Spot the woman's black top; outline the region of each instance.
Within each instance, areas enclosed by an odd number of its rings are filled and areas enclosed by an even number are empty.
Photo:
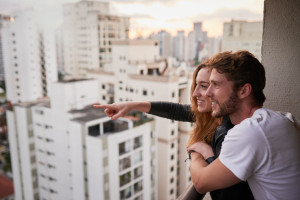
[[[185,105],[176,103],[164,102],[151,102],[151,110],[147,113],[161,117],[179,121],[191,122],[195,121],[194,117],[191,111],[190,105]],[[242,181],[236,185],[223,189],[212,191],[210,193],[212,200],[250,200],[254,199],[254,198],[247,182]],[[219,156],[224,139],[229,129],[231,129],[233,126],[228,116],[225,116],[220,126],[218,126],[213,136],[211,145],[213,150],[215,160]]]

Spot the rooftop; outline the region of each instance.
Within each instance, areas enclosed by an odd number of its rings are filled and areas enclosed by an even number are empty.
[[[72,110],[68,113],[75,114],[81,114],[81,116],[79,117],[73,118],[72,120],[83,124],[89,121],[90,121],[101,118],[106,117],[106,114],[104,113],[104,109],[94,108],[91,106],[87,106],[83,109],[77,110]]]
[[[0,199],[4,199],[6,197],[10,196],[14,194],[13,182],[9,179],[0,174]]]
[[[80,79],[69,79],[60,81],[57,83],[68,83],[77,82],[89,80],[93,80],[92,79],[84,78]]]

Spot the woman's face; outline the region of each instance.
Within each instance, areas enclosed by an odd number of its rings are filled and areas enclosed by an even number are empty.
[[[197,75],[196,80],[196,85],[195,89],[193,93],[193,97],[196,98],[197,102],[198,110],[200,112],[211,112],[212,110],[211,106],[211,102],[208,97],[205,96],[205,93],[207,89],[209,86],[209,79],[211,72],[211,70],[207,67],[203,67],[205,68],[200,69]]]

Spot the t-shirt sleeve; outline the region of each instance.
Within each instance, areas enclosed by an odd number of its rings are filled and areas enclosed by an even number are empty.
[[[240,124],[229,130],[227,135],[224,140],[219,158],[222,163],[237,176],[241,180],[245,181],[257,170],[266,162],[263,162],[267,159],[268,153],[268,146],[265,141],[264,137],[258,125],[246,120]]]

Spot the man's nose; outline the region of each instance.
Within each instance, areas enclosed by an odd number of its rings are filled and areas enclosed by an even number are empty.
[[[210,84],[210,85],[207,89],[204,95],[207,97],[211,97],[212,95],[212,84]]]

